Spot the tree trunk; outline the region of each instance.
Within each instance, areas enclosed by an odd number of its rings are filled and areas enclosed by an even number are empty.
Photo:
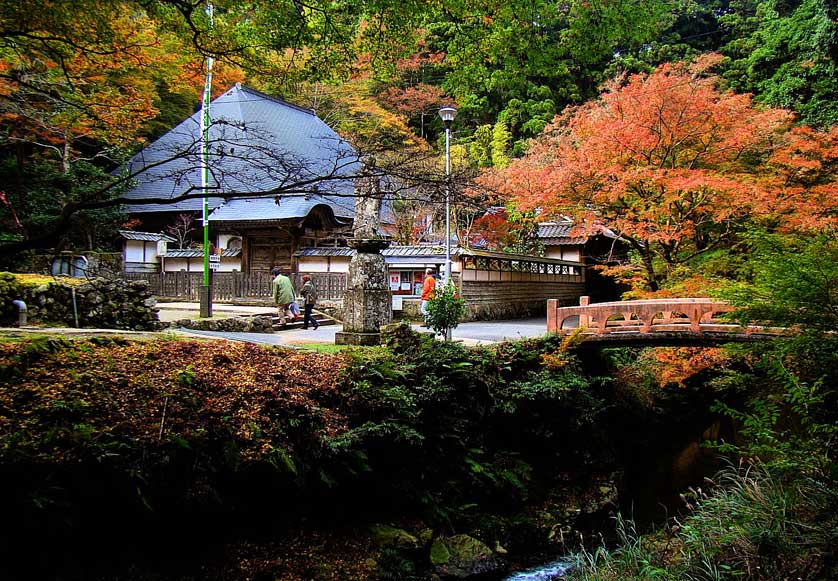
[[[646,271],[647,285],[649,290],[653,292],[659,290],[658,284],[656,279],[651,252],[648,249],[648,241],[647,246],[641,250],[641,254],[643,265]]]
[[[71,165],[70,166],[71,152],[71,146],[72,138],[69,132],[65,132],[65,136],[62,154],[62,169],[64,174],[70,173]]]

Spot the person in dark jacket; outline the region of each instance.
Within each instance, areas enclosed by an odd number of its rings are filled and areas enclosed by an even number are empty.
[[[303,329],[308,329],[310,322],[315,330],[321,325],[313,318],[312,313],[313,308],[316,304],[317,298],[316,290],[310,275],[306,274],[302,276],[303,285],[300,291],[304,301],[304,312]]]

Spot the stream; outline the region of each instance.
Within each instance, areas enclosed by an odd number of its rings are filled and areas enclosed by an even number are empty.
[[[571,568],[572,564],[569,559],[561,559],[555,561],[522,571],[517,572],[507,577],[502,581],[549,581],[563,578],[565,573]]]

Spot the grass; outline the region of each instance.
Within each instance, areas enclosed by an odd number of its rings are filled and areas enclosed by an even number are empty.
[[[11,273],[22,284],[37,286],[53,283],[60,283],[72,286],[80,286],[89,282],[86,278],[77,278],[65,276],[61,276],[55,277],[50,275],[46,275],[22,273]]]
[[[379,349],[379,347],[373,346],[372,347],[366,346],[338,345],[331,343],[289,343],[292,347],[305,351],[310,351],[320,353],[332,354],[344,352],[348,350],[362,350]]]
[[[778,480],[763,466],[757,463],[746,463],[738,468],[731,467],[720,473],[711,491],[693,490],[684,497],[691,514],[673,520],[665,530],[653,535],[640,535],[632,522],[617,515],[616,528],[620,546],[612,549],[603,546],[592,551],[582,551],[576,558],[576,567],[568,579],[580,581],[615,581],[625,579],[675,581],[720,581],[724,579],[832,579],[828,570],[835,539],[834,516],[831,509],[835,504],[835,490],[816,479],[801,478],[786,482]]]

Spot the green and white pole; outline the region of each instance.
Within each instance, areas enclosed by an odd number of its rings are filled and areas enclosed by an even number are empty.
[[[201,186],[203,193],[202,215],[204,239],[203,244],[204,253],[203,272],[203,283],[200,300],[200,317],[212,317],[212,293],[210,285],[209,253],[210,249],[209,240],[208,202],[209,162],[208,155],[209,149],[210,107],[212,80],[213,57],[207,57],[207,67],[200,120],[201,140]],[[208,11],[211,29],[213,25],[213,7],[211,2],[208,2]]]

